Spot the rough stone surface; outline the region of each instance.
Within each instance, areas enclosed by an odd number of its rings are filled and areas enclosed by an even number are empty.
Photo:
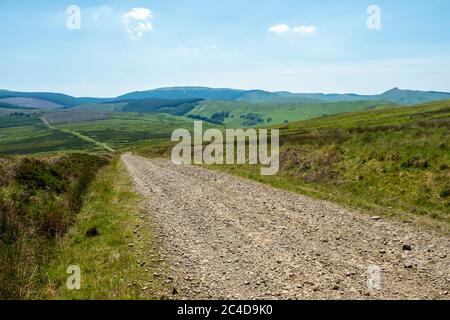
[[[450,238],[427,231],[418,231],[411,225],[385,219],[374,219],[369,215],[349,211],[335,204],[272,188],[268,186],[222,173],[191,166],[176,166],[166,159],[151,160],[127,154],[122,158],[134,181],[136,190],[147,198],[146,209],[155,231],[161,248],[161,255],[169,265],[176,299],[206,298],[247,299],[410,299],[414,298],[437,299],[449,299],[448,292],[450,287],[449,258]],[[373,281],[370,270],[374,266],[381,269],[379,286],[369,286]],[[412,245],[413,250],[403,250],[404,243]]]

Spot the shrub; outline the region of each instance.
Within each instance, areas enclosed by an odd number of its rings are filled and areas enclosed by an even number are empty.
[[[441,190],[440,195],[441,198],[446,198],[450,197],[450,185],[449,185],[445,187]]]
[[[74,220],[76,215],[82,206],[84,196],[90,183],[100,168],[108,163],[108,159],[103,157],[85,154],[72,154],[61,158],[54,162],[41,161],[36,159],[26,158],[16,164],[15,173],[6,186],[0,187],[0,299],[12,299],[25,298],[33,288],[35,282],[39,282],[39,266],[44,259],[48,259],[55,240],[66,232]]]

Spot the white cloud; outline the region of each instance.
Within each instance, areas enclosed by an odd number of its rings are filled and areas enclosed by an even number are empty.
[[[282,34],[286,33],[291,31],[291,29],[288,25],[284,24],[277,24],[279,25],[275,25],[271,27],[270,27],[268,31],[271,33]]]
[[[293,27],[292,31],[295,33],[298,33],[302,35],[311,35],[316,33],[317,32],[317,28],[316,27],[312,25],[313,26],[297,26]]]
[[[141,38],[145,34],[143,33],[149,32],[154,30],[153,24],[149,21],[152,17],[152,13],[150,9],[145,8],[141,7],[142,8],[134,8],[128,12],[123,15],[123,21],[125,28],[129,35],[132,39],[137,40]]]
[[[211,45],[207,45],[206,44],[205,49],[214,50],[219,48],[218,45],[214,44],[209,44]]]

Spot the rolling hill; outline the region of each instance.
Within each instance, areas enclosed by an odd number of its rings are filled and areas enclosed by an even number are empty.
[[[42,109],[55,109],[64,108],[64,105],[59,104],[48,100],[45,100],[37,98],[12,97],[11,97],[7,98],[4,98],[0,99],[0,102],[5,103],[16,106],[16,107]]]
[[[168,88],[162,88],[145,91],[134,92],[123,95],[116,98],[118,100],[125,100],[146,99],[150,98],[157,99],[194,99],[217,100],[234,100],[247,91],[243,90],[231,89],[224,88],[219,89],[203,87],[170,87]]]
[[[398,88],[394,88],[378,95],[369,95],[345,94],[334,94],[312,93],[300,93],[280,92],[276,93],[280,96],[294,98],[302,98],[329,102],[352,101],[368,100],[371,101],[388,101],[394,103],[407,105],[410,104],[417,104],[435,101],[450,99],[450,93],[443,92],[408,90],[402,90]]]
[[[204,120],[209,119],[216,119],[221,116],[222,123],[229,127],[237,127],[286,123],[301,120],[310,119],[327,115],[365,110],[394,106],[395,104],[383,101],[365,101],[343,102],[285,103],[276,104],[272,103],[251,103],[240,101],[202,101],[193,109],[187,114],[190,116],[198,116]]]
[[[132,100],[153,98],[156,99],[188,99],[197,98],[207,100],[236,101],[241,101],[255,103],[320,102],[348,102],[365,100],[374,101],[386,101],[399,104],[416,104],[434,101],[450,99],[450,93],[430,91],[402,90],[398,88],[394,88],[381,94],[375,95],[341,94],[307,93],[276,92],[272,92],[261,90],[244,90],[220,88],[194,87],[170,87],[130,93],[118,97],[114,100]]]
[[[114,98],[75,97],[65,94],[46,92],[23,92],[0,90],[0,100],[18,106],[41,108],[70,108],[82,105],[93,105],[127,103],[137,100],[155,99],[170,100],[178,100],[193,99],[215,101],[231,101],[253,103],[267,103],[276,104],[299,103],[345,102],[364,101],[380,101],[401,104],[415,104],[450,99],[450,93],[431,91],[403,90],[395,88],[378,95],[338,94],[310,93],[293,93],[285,91],[275,92],[260,90],[246,90],[223,88],[193,87],[169,87],[128,93]],[[142,108],[142,102],[137,104]],[[144,105],[149,103],[144,101]]]
[[[39,104],[48,104],[50,103],[58,105],[58,107],[72,107],[80,104],[87,103],[100,103],[107,102],[113,99],[107,98],[90,98],[86,97],[78,98],[68,95],[64,94],[48,92],[21,92],[5,90],[0,90],[0,99],[8,99],[13,102],[16,101],[15,105],[23,105],[18,98],[28,99],[30,100],[21,100],[25,102],[29,101],[35,105],[33,107],[45,108],[46,107]]]
[[[183,115],[187,113],[193,109],[202,99],[158,99],[152,98],[150,99],[142,99],[128,102],[122,109],[123,112],[153,113],[164,113],[176,115]]]

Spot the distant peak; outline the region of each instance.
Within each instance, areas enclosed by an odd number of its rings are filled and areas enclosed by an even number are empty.
[[[404,91],[398,88],[399,87],[395,87],[391,89],[383,93],[383,94],[392,93],[402,91]]]

